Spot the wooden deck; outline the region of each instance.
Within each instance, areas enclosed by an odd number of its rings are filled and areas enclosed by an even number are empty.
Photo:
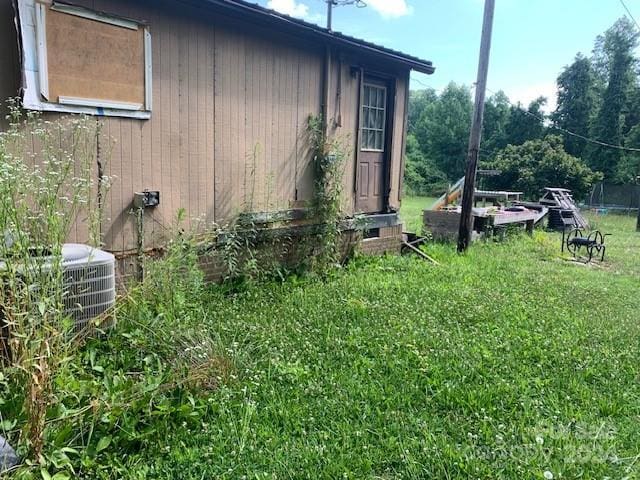
[[[534,226],[547,215],[549,209],[536,210],[524,209],[516,211],[508,209],[498,209],[494,207],[480,207],[472,209],[473,220],[473,229],[477,236],[490,234],[497,228],[501,228],[511,225],[523,225],[530,235],[533,231]],[[423,225],[433,236],[437,240],[450,240],[456,237],[458,231],[460,219],[460,207],[446,210],[424,210],[423,215]]]

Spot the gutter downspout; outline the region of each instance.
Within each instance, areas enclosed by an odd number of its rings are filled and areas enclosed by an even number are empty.
[[[323,134],[325,141],[328,137],[329,131],[328,132],[329,119],[328,121],[329,114],[330,92],[331,64],[331,48],[328,42],[325,46],[325,55],[323,68],[324,72],[322,85],[323,89],[322,98],[322,124]]]
[[[362,124],[362,114],[364,69],[362,67],[358,67],[356,71],[358,78],[358,100],[356,117],[357,129],[355,137],[355,150],[354,181],[353,192],[355,193],[356,200],[355,198],[354,210],[356,209],[357,199],[357,195],[359,192],[359,177],[360,151]]]
[[[392,79],[387,81],[387,108],[386,115],[385,152],[385,157],[384,188],[383,211],[388,213],[393,211],[390,204],[392,187],[392,178],[394,154],[394,136],[398,126],[395,121],[397,104],[397,77],[393,77]]]
[[[403,193],[404,177],[406,166],[406,152],[408,125],[409,99],[410,85],[410,70],[404,80],[405,84],[404,89],[405,94],[404,103],[403,128],[401,155],[400,173],[398,181],[398,206],[400,206],[403,198]]]

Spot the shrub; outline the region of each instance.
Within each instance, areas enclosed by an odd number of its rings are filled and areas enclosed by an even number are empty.
[[[500,171],[500,175],[491,179],[490,183],[493,188],[522,191],[526,197],[532,199],[537,198],[545,187],[559,187],[571,189],[575,198],[583,198],[590,190],[591,186],[603,177],[600,173],[594,172],[579,159],[566,153],[563,147],[563,139],[559,136],[550,135],[542,139],[528,141],[518,146],[509,145],[498,154],[491,167]]]

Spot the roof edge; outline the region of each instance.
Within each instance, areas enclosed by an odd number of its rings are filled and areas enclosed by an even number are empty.
[[[243,14],[250,14],[262,19],[276,21],[290,26],[304,33],[318,37],[333,43],[367,51],[369,53],[380,56],[404,65],[415,71],[430,75],[436,71],[431,61],[421,59],[417,57],[337,32],[331,31],[326,28],[292,17],[244,0],[199,0],[203,3],[214,5]]]

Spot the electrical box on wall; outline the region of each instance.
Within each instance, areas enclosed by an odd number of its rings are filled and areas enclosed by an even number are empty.
[[[160,191],[152,191],[146,190],[142,192],[138,192],[134,193],[134,199],[133,204],[135,208],[150,208],[158,206],[160,202]]]

